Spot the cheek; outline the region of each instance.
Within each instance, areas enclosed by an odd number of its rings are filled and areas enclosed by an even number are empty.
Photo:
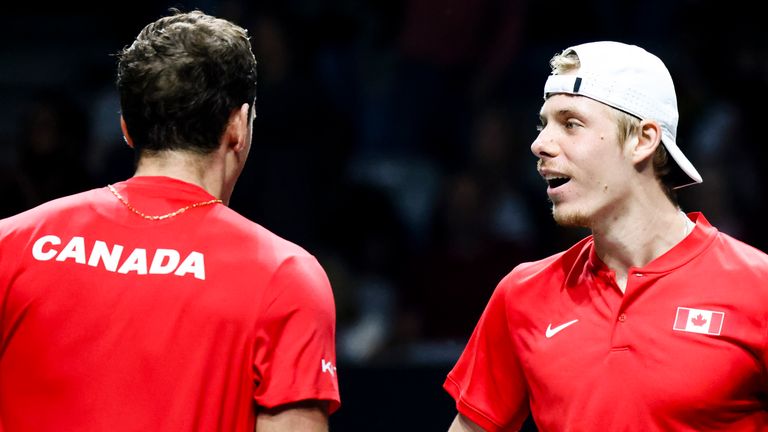
[[[600,187],[603,194],[610,195],[626,195],[631,184],[631,173],[632,167],[621,164],[618,161],[613,164],[611,169],[605,169],[600,179],[601,183]]]
[[[626,179],[626,175],[616,163],[616,161],[600,160],[592,160],[589,164],[584,166],[581,177],[581,183],[592,192],[605,196],[622,193]]]

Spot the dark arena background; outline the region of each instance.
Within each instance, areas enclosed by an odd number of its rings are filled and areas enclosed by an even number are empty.
[[[768,231],[764,222],[768,176],[760,175],[767,158],[768,34],[762,15],[738,3],[685,0],[610,1],[454,0],[323,0],[243,1],[210,0],[194,2],[124,2],[110,6],[114,12],[72,6],[21,12],[2,11],[0,46],[0,218],[60,196],[116,182],[132,175],[133,157],[120,132],[114,55],[147,24],[174,6],[184,11],[195,9],[232,20],[248,29],[259,66],[257,110],[250,158],[230,206],[274,232],[305,247],[323,263],[334,288],[337,310],[337,348],[342,407],[331,419],[331,431],[446,431],[456,412],[451,398],[442,389],[443,379],[459,355],[497,282],[519,262],[538,259],[566,248],[586,233],[558,228],[551,219],[545,191],[529,148],[535,133],[550,56],[569,45],[607,38],[640,45],[665,60],[677,87],[680,115],[677,141],[704,177],[704,183],[680,191],[678,198],[685,211],[702,211],[719,230],[768,251]]]

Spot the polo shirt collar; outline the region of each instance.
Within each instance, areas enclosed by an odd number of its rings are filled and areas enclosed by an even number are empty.
[[[693,212],[686,215],[695,223],[695,227],[688,236],[668,251],[641,268],[629,268],[630,272],[634,271],[646,274],[663,274],[681,267],[705,251],[715,238],[718,232],[706,219],[701,212]],[[596,253],[592,236],[588,236],[585,242],[581,242],[575,246],[581,247],[580,255],[566,280],[566,286],[573,286],[579,283],[581,278],[586,277],[589,273],[593,276],[604,276],[612,272],[600,259]],[[577,263],[582,263],[583,267]]]

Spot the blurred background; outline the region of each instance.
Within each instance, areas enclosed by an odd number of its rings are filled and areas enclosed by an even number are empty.
[[[119,103],[114,84],[116,60],[113,54],[132,41],[141,28],[176,6],[185,11],[195,9],[233,20],[249,30],[260,67],[253,149],[230,206],[274,232],[305,247],[322,262],[334,287],[338,317],[338,366],[343,408],[331,418],[331,431],[446,430],[456,412],[452,400],[441,388],[445,375],[457,359],[497,282],[519,262],[539,259],[570,246],[586,232],[559,229],[550,218],[544,183],[538,178],[529,145],[534,138],[550,56],[573,44],[606,38],[640,45],[664,59],[676,83],[681,117],[677,141],[702,174],[706,182],[679,192],[684,211],[700,210],[721,230],[767,251],[768,231],[762,221],[768,180],[758,175],[768,160],[763,127],[768,119],[768,33],[762,15],[737,1],[647,0],[642,2],[495,0],[301,0],[261,1],[210,0],[193,2],[133,1],[111,7],[111,11],[68,5],[2,14],[0,44],[0,218],[60,196],[119,181],[132,175],[134,157],[122,140],[119,124]]]

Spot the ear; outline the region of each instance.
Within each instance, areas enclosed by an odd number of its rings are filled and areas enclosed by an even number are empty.
[[[661,130],[660,126],[657,122],[650,120],[641,120],[637,133],[632,142],[632,158],[634,163],[640,163],[651,160],[657,148],[661,143]]]
[[[225,140],[227,147],[230,147],[237,152],[240,152],[247,148],[249,140],[250,131],[249,104],[245,103],[238,109],[232,111],[223,137]]]
[[[125,122],[124,118],[121,114],[120,119],[120,123],[123,134],[124,139],[126,143],[129,147],[134,148],[134,146],[133,141],[128,132],[127,126]]]

